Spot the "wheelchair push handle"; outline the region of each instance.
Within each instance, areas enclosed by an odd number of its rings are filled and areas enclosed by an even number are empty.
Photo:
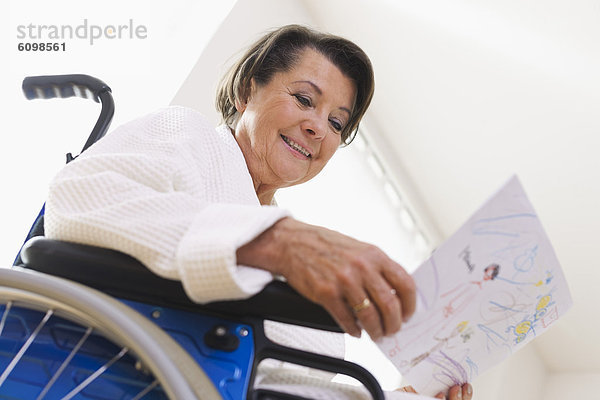
[[[91,99],[102,105],[101,113],[93,129],[81,151],[84,151],[104,136],[108,129],[113,118],[115,109],[110,87],[102,81],[89,75],[79,74],[73,74],[69,75],[60,75],[38,76],[27,77],[23,80],[22,87],[23,92],[27,99],[31,100],[37,98],[46,99],[57,98],[80,97],[86,99]],[[74,158],[69,152],[67,155],[67,162],[71,162]]]
[[[43,99],[58,98],[79,97],[93,100],[100,103],[100,94],[104,92],[111,92],[110,87],[99,79],[87,75],[79,74],[73,74],[71,75],[61,75],[39,76],[26,77],[23,82],[22,88],[26,98],[30,100],[39,98]]]

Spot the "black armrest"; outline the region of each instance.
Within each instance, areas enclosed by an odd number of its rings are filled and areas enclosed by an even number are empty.
[[[376,379],[364,368],[351,362],[278,345],[269,340],[255,323],[265,319],[336,332],[343,332],[328,313],[321,307],[303,297],[285,283],[280,281],[273,281],[258,294],[248,299],[243,300],[216,302],[202,305],[194,303],[187,297],[180,282],[159,277],[134,258],[121,252],[103,248],[48,239],[43,237],[33,237],[22,247],[21,256],[27,268],[72,280],[94,288],[116,297],[174,308],[206,313],[250,323],[255,327],[255,368],[262,359],[271,358],[332,372],[340,373],[353,377],[361,382],[376,400],[384,399],[383,392]],[[260,398],[260,391],[254,392],[250,390],[253,399]]]
[[[184,309],[229,315],[242,318],[250,316],[337,332],[343,332],[328,313],[320,306],[304,298],[284,282],[273,281],[258,294],[246,300],[216,302],[202,305],[192,302],[186,295],[180,281],[161,278],[149,270],[135,258],[115,250],[49,239],[42,237],[35,237],[24,245],[21,256],[27,268],[72,280],[89,286],[116,297]]]

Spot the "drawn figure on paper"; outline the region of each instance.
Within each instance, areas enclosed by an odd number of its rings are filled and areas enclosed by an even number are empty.
[[[486,338],[486,348],[488,353],[490,353],[495,349],[505,347],[510,351],[511,347],[507,342],[509,340],[505,336],[497,332],[491,328],[484,324],[478,324],[478,329],[485,334]]]
[[[479,375],[479,369],[477,364],[469,357],[465,358],[465,362],[469,368],[469,381],[473,380],[473,378]]]
[[[413,275],[419,291],[417,312],[393,338],[384,338],[380,346],[404,376],[424,392],[437,393],[438,389],[470,380],[519,348],[556,322],[572,303],[565,281],[547,238],[517,181],[513,179],[510,186],[488,203],[430,257]]]
[[[536,307],[536,311],[534,319],[537,321],[538,320],[544,317],[544,316],[547,312],[549,305],[551,305],[555,303],[551,303],[552,299],[552,297],[549,293],[548,295],[543,296],[539,301]]]
[[[441,350],[427,359],[427,361],[436,366],[438,370],[434,372],[433,376],[435,380],[446,386],[459,385],[470,380],[469,374],[462,364],[463,360],[457,360],[451,357]]]
[[[458,336],[462,337],[462,342],[465,343],[469,341],[473,332],[468,321],[463,321],[458,324],[447,337],[442,338],[434,337],[439,342],[428,351],[411,360],[408,370],[420,363],[424,361],[435,366],[437,370],[434,374],[434,379],[443,384],[449,386],[466,382],[470,379],[471,375],[465,368],[464,363],[468,366],[470,371],[477,370],[477,365],[468,356],[468,351],[460,351],[459,354],[455,354],[457,345],[452,343],[452,339]]]
[[[551,271],[546,271],[546,276],[544,280],[541,280],[536,283],[535,286],[538,287],[542,286],[544,284],[549,285],[554,277]]]
[[[460,336],[462,339],[463,343],[465,343],[469,341],[474,333],[472,328],[468,325],[468,321],[462,321],[458,326],[460,334]]]
[[[516,337],[515,340],[515,344],[522,342],[527,336],[531,332],[536,333],[533,329],[533,322],[529,320],[524,320],[514,326],[507,327],[507,332],[510,332],[512,330]]]
[[[484,269],[484,274],[482,280],[464,283],[445,293],[439,297],[443,299],[450,296],[450,298],[443,310],[444,316],[449,317],[454,314],[459,312],[471,303],[471,302],[482,288],[484,283],[493,280],[498,276],[500,267],[498,264],[492,264]]]
[[[499,272],[500,266],[496,264],[490,264],[483,272],[483,276],[480,280],[464,282],[439,297],[442,302],[431,317],[407,326],[403,331],[402,339],[394,338],[394,345],[389,348],[387,352],[389,357],[393,358],[404,352],[404,360],[399,362],[401,368],[414,366],[434,352],[444,347],[450,338],[460,337],[465,344],[475,333],[474,328],[468,327],[466,323],[454,320],[456,314],[472,303],[474,299],[487,283],[495,279]],[[435,346],[424,352],[411,353],[410,348],[425,337],[433,337],[437,342]]]
[[[534,267],[535,263],[538,253],[538,245],[537,245],[527,250],[521,254],[516,257],[513,262],[513,266],[516,272],[515,276],[520,273],[526,273],[530,271]]]
[[[467,246],[459,255],[459,256],[465,263],[467,267],[469,273],[472,273],[475,268],[475,266],[471,260],[471,255],[470,246]]]
[[[558,307],[555,305],[552,309],[548,311],[548,313],[544,315],[541,319],[543,328],[547,328],[554,322],[559,318]]]
[[[537,303],[532,317],[524,319],[516,325],[510,326],[507,328],[507,332],[513,332],[515,336],[514,343],[519,345],[531,332],[535,337],[535,326],[536,322],[542,319],[548,312],[550,306],[554,305],[551,293],[549,293],[540,297]]]
[[[459,336],[463,339],[463,343],[466,343],[471,337],[473,330],[469,328],[468,321],[462,321],[452,330],[448,336],[443,338],[435,337],[434,338],[438,343],[427,351],[415,357],[408,363],[404,363],[403,367],[408,367],[408,369],[403,371],[404,372],[408,371],[413,367],[425,360],[437,352],[441,352],[444,348],[449,347],[448,344],[453,338]]]

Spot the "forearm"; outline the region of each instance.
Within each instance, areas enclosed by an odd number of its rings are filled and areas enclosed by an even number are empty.
[[[284,269],[281,263],[282,256],[289,241],[288,239],[293,232],[293,227],[299,222],[290,217],[284,217],[278,221],[255,238],[237,249],[236,254],[237,264],[250,266],[263,269],[277,275],[284,275]]]
[[[140,182],[136,175],[123,171],[108,171],[102,166],[95,167],[84,157],[66,167],[70,170],[59,173],[51,185],[46,206],[46,232],[49,237],[115,249],[135,257],[154,272],[164,277],[181,280],[190,298],[199,302],[248,297],[261,290],[273,277],[267,271],[244,267],[236,262],[235,251],[239,245],[250,241],[287,213],[283,210],[273,207],[225,203],[213,203],[185,192],[168,190],[159,191],[146,182]],[[117,164],[113,162],[113,169],[117,168]]]

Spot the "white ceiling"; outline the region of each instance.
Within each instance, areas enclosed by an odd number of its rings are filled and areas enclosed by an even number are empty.
[[[600,3],[592,0],[559,1],[517,0],[448,1],[424,0],[417,2],[382,0],[305,0],[305,4],[320,26],[358,42],[371,57],[376,71],[376,93],[368,119],[369,127],[382,134],[401,168],[397,173],[408,176],[416,190],[416,195],[443,237],[447,237],[492,193],[513,173],[518,174],[552,241],[569,283],[575,305],[556,327],[535,341],[536,347],[548,370],[553,372],[600,371],[600,326],[595,295],[600,276],[595,253],[597,233],[600,226],[600,162],[597,154],[600,144]]]

